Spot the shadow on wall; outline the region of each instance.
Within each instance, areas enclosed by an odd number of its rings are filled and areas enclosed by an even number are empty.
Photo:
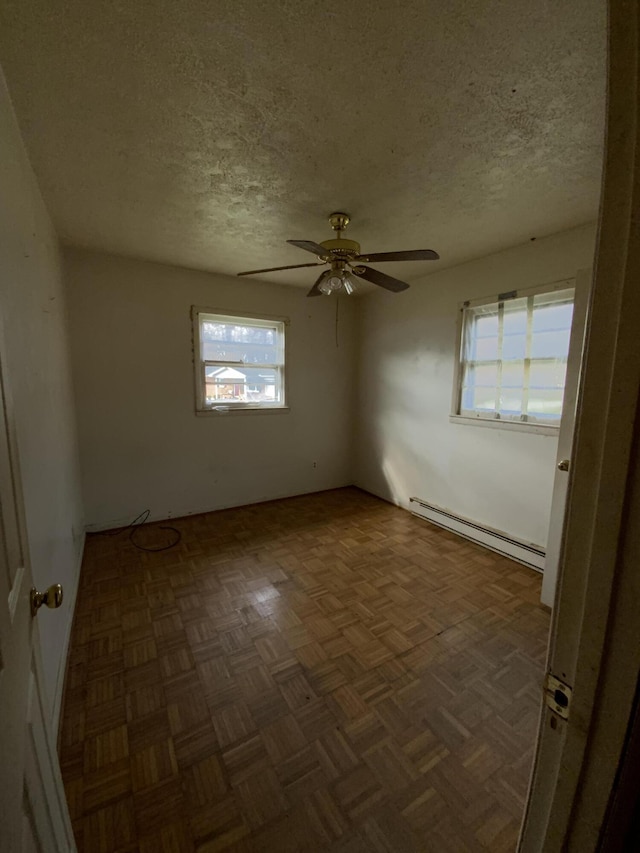
[[[371,480],[377,494],[401,506],[408,507],[412,484],[418,471],[420,478],[430,490],[441,491],[445,479],[430,460],[429,434],[424,428],[419,404],[416,398],[402,393],[402,389],[388,376],[383,375],[382,380],[374,383],[367,390],[367,406],[374,411],[380,411],[384,400],[387,411],[383,417],[369,418],[365,440],[360,445],[359,459],[380,460]],[[418,437],[417,441],[411,442],[406,438],[407,434]]]

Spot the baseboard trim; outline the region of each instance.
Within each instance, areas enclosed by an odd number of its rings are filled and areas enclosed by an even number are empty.
[[[177,521],[181,519],[231,509],[243,508],[266,503],[342,489],[353,487],[354,483],[342,483],[337,485],[329,485],[321,488],[296,492],[289,492],[268,496],[262,496],[249,502],[231,503],[223,503],[191,509],[168,511],[151,512],[146,523],[172,520]],[[129,526],[137,513],[132,513],[131,515],[107,521],[87,524],[85,529],[88,534],[106,532]]]
[[[60,729],[60,722],[62,713],[66,683],[68,657],[75,615],[75,611],[80,580],[80,576],[86,541],[86,535],[83,531],[79,552],[76,563],[75,580],[69,601],[70,609],[70,615],[63,643],[52,706],[52,730],[59,743]]]
[[[415,504],[416,508],[411,510],[413,514],[491,550],[503,555],[539,572],[543,572],[544,568],[546,553],[541,546],[521,540],[502,531],[488,527],[477,522],[455,514],[448,510],[437,506],[417,497],[410,497],[410,503]]]

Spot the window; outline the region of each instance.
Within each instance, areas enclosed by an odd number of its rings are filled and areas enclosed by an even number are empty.
[[[253,316],[231,316],[193,307],[193,316],[197,411],[227,411],[239,409],[281,409],[285,407],[285,319]]]
[[[462,332],[457,415],[466,417],[559,426],[562,410],[567,360],[573,312],[574,290],[566,289],[525,295],[514,292],[497,301],[478,301],[465,304],[462,310]]]

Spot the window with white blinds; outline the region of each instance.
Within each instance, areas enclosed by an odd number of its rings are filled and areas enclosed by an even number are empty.
[[[559,426],[562,410],[566,369],[573,312],[574,290],[568,289],[507,298],[492,302],[465,305],[463,311],[460,379],[457,415],[469,417],[553,425]]]

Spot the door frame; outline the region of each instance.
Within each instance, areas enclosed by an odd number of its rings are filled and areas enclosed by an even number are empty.
[[[556,465],[563,459],[571,459],[575,426],[577,398],[583,354],[588,303],[593,275],[593,268],[582,268],[577,271],[574,282],[574,305],[566,372],[562,415],[558,435],[556,459]],[[568,491],[568,475],[564,470],[556,467],[551,504],[550,522],[548,529],[542,584],[541,601],[545,606],[552,607],[554,600],[557,579],[559,558]]]
[[[597,850],[609,798],[622,754],[640,666],[640,621],[637,616],[640,587],[637,567],[640,562],[640,348],[637,329],[640,312],[640,144],[638,137],[640,117],[640,7],[635,0],[609,0],[607,132],[597,249],[574,438],[573,454],[547,669],[573,687],[569,723],[557,720],[551,710],[543,706],[530,789],[518,850],[523,853]]]

